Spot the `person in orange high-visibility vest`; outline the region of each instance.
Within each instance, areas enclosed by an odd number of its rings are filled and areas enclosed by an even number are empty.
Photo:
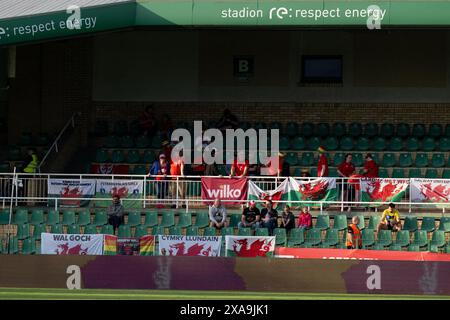
[[[347,233],[346,247],[349,249],[357,249],[355,248],[361,249],[362,247],[362,236],[361,231],[358,226],[359,222],[360,222],[358,217],[356,216],[355,215],[352,219],[352,223],[348,226]]]

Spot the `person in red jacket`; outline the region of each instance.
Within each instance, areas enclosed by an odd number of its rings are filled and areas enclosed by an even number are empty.
[[[320,177],[327,177],[329,174],[328,162],[327,158],[325,154],[326,151],[324,147],[320,146],[318,149],[319,154],[319,158],[317,170],[317,176]]]
[[[365,162],[363,170],[363,176],[369,178],[378,178],[379,176],[379,168],[377,164],[373,159],[371,154],[369,153],[368,153],[365,158]]]
[[[303,207],[298,217],[298,228],[308,229],[312,227],[312,217],[309,211],[309,207],[305,206],[306,207]]]
[[[350,153],[345,155],[345,161],[339,165],[337,171],[340,177],[344,178],[348,178],[354,175],[356,169],[353,163],[352,162],[352,153],[351,155]],[[344,201],[351,201],[354,199],[353,194],[355,189],[351,186],[350,181],[347,179],[343,179],[342,183],[343,185],[343,189]],[[348,207],[348,211],[352,210],[351,209],[350,204]]]

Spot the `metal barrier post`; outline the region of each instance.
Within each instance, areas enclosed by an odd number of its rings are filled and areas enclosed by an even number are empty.
[[[179,201],[178,203],[179,197],[179,179],[177,175],[176,180],[176,207],[178,210],[179,206]]]
[[[7,232],[7,251],[9,255],[10,253],[10,246],[11,226],[12,219],[13,207],[14,189],[15,185],[17,190],[17,182],[16,171],[16,167],[14,167],[12,183],[11,190],[11,196],[9,212],[10,210],[9,219],[9,220]]]
[[[340,178],[341,182],[341,189],[342,187],[341,194],[341,212],[345,211],[344,210],[344,182],[342,178]]]
[[[145,174],[144,179],[143,195],[144,200],[143,203],[143,207],[145,210],[146,206],[146,202],[147,196],[146,197],[147,190],[146,185],[147,179],[146,181],[147,176]]]

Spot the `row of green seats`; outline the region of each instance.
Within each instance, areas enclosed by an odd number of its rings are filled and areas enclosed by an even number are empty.
[[[158,149],[162,147],[161,146],[162,141],[160,135],[154,135],[151,139],[145,135],[140,135],[135,138],[130,135],[118,136],[114,135],[110,135],[105,138],[104,147],[109,148],[154,148]]]
[[[125,150],[115,150],[110,153],[104,149],[98,149],[96,154],[95,161],[98,163],[109,163],[107,162],[116,163],[133,163],[131,164],[142,163],[151,164],[156,158],[157,160],[157,155],[156,151],[151,150],[147,150],[141,154],[138,150],[132,149],[125,153]]]

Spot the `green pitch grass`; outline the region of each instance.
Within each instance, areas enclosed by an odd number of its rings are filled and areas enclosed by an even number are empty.
[[[443,299],[450,300],[450,296],[443,296],[429,295],[425,296],[409,295],[389,295],[367,294],[333,294],[311,293],[269,293],[253,292],[231,291],[184,291],[162,290],[116,290],[94,289],[71,290],[63,289],[35,289],[13,288],[0,288],[0,300],[8,299],[71,300],[89,300],[104,299],[125,300],[181,300],[243,300],[247,299],[252,300],[275,300],[279,299],[284,300],[371,300],[428,300]]]

